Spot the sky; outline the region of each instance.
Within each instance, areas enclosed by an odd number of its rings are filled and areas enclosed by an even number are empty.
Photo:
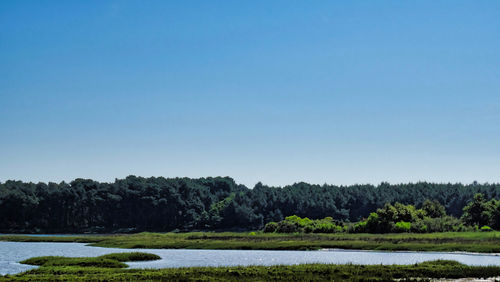
[[[401,183],[421,181],[444,182],[500,182],[500,1],[268,1],[194,1],[0,1],[0,181],[14,180],[56,182],[87,178],[108,182],[128,175],[176,177],[229,176],[251,188],[259,181],[268,185],[282,186],[301,181],[318,184]]]

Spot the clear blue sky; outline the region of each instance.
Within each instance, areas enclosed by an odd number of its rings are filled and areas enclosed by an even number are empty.
[[[0,180],[58,181],[80,177],[109,181],[129,175],[177,177],[232,176],[237,182],[252,186],[259,181],[271,185],[286,185],[297,181],[338,184],[429,181],[444,182],[500,182],[500,1],[264,1],[1,1],[0,7]]]

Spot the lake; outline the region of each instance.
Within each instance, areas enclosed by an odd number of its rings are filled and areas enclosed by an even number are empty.
[[[454,260],[469,265],[495,265],[500,266],[500,256],[495,254],[456,253],[438,252],[397,252],[375,251],[340,250],[302,251],[239,250],[214,250],[170,249],[125,249],[92,247],[82,243],[8,242],[0,242],[0,275],[13,274],[36,268],[36,266],[24,265],[18,262],[32,257],[43,256],[93,257],[111,253],[136,251],[153,253],[158,255],[163,259],[155,261],[126,263],[132,268],[163,268],[201,266],[267,265],[283,264],[288,265],[310,263],[345,264],[349,263],[358,264],[412,264],[425,261],[441,259]]]

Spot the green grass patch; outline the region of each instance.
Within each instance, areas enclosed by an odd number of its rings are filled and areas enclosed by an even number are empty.
[[[130,253],[116,253],[95,257],[68,257],[52,256],[34,257],[20,262],[24,264],[35,265],[43,267],[57,267],[62,266],[69,267],[67,266],[87,267],[110,268],[124,268],[128,266],[122,262],[133,261],[147,261],[160,259],[160,257],[154,254],[135,252]]]
[[[442,278],[455,279],[468,277],[473,278],[487,278],[500,276],[500,267],[490,266],[467,266],[454,261],[434,261],[411,265],[342,265],[312,264],[283,266],[212,267],[173,268],[156,270],[150,269],[132,269],[97,267],[82,267],[78,265],[60,266],[45,266],[19,274],[0,277],[0,281],[76,281],[80,280],[103,281],[224,281],[330,281],[388,281],[396,279]]]
[[[285,234],[254,232],[249,233],[225,232],[221,233],[213,232],[167,233],[151,233],[145,232],[136,234],[74,237],[41,237],[19,236],[0,236],[0,241],[41,242],[80,242],[89,243],[93,246],[138,249],[142,248],[201,249],[234,249],[285,250],[315,250],[323,248],[338,248],[349,249],[403,251],[462,251],[486,253],[500,253],[500,231],[490,232],[461,232],[427,233],[423,234],[411,233],[385,234],[348,234],[344,233],[328,234]]]
[[[73,258],[69,257],[45,256],[47,257],[37,257],[28,259],[20,262],[24,264],[36,265],[44,267],[63,266],[93,267],[116,268],[123,268],[128,266],[126,264],[117,260],[110,259],[99,257]]]
[[[155,254],[146,253],[138,252],[134,252],[130,253],[117,253],[109,254],[101,256],[101,258],[110,259],[115,260],[120,262],[135,261],[148,261],[157,260],[161,259],[161,257]]]

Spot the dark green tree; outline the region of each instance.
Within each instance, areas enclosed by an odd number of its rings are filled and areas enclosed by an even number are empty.
[[[486,201],[483,194],[479,193],[474,195],[473,201],[466,205],[463,209],[464,213],[462,217],[463,221],[467,224],[472,225],[484,226],[489,224],[493,214],[494,207],[492,203]]]
[[[432,200],[426,199],[422,205],[422,209],[425,213],[426,216],[433,218],[437,218],[442,217],[446,215],[446,211],[444,207],[439,202],[435,200],[430,201]]]

